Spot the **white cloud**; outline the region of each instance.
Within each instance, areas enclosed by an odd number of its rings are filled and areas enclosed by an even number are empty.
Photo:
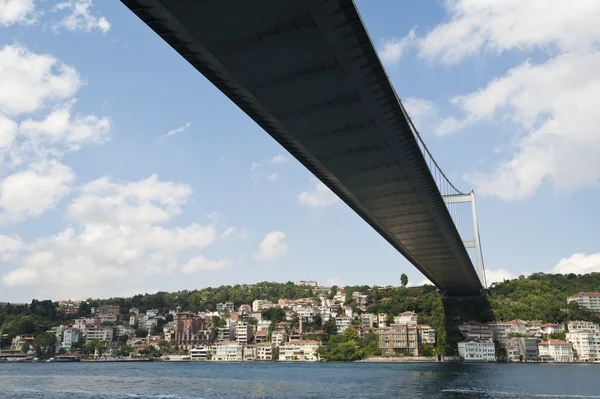
[[[418,40],[420,56],[437,60],[446,64],[456,63],[483,50],[498,54],[511,49],[528,50],[538,48],[550,51],[557,50],[563,52],[571,51],[586,52],[599,45],[600,25],[593,16],[600,14],[600,2],[593,0],[579,0],[575,2],[569,2],[562,0],[507,0],[503,1],[489,0],[453,0],[444,2],[449,14],[449,21],[438,25],[423,38]]]
[[[54,23],[54,27],[57,31],[62,28],[72,31],[81,30],[89,32],[95,29],[97,29],[106,34],[110,29],[111,25],[105,17],[93,15],[90,9],[93,5],[91,0],[69,0],[56,4],[52,11],[59,12],[67,11],[69,14],[59,21]]]
[[[568,274],[572,273],[577,274],[584,274],[596,272],[600,272],[600,253],[590,254],[589,255],[582,253],[577,253],[567,258],[562,258],[556,266],[552,269],[552,273]]]
[[[13,121],[1,115],[0,116],[0,151],[8,149],[12,144],[15,138],[17,131],[18,125]]]
[[[207,259],[202,256],[196,256],[185,263],[181,268],[181,272],[184,274],[193,274],[197,273],[201,271],[218,270],[222,270],[231,267],[232,263],[231,261],[226,259],[216,260],[211,260]]]
[[[108,117],[99,117],[93,114],[84,116],[77,115],[73,118],[69,107],[52,111],[43,121],[36,121],[28,119],[20,123],[20,132],[32,138],[46,139],[51,143],[64,142],[72,149],[79,149],[80,145],[84,143],[101,143],[107,141],[111,127],[111,123]]]
[[[517,275],[504,269],[486,269],[485,272],[487,285],[490,286],[494,283],[501,282],[507,280],[514,279],[518,277]]]
[[[330,287],[336,285],[334,286],[340,287],[344,287],[348,285],[346,280],[342,279],[338,277],[334,277],[336,278],[331,278],[326,280],[324,284],[325,284],[326,287]]]
[[[173,136],[181,133],[191,127],[191,123],[187,121],[187,123],[180,127],[170,130],[165,134],[158,138],[163,140]]]
[[[4,235],[0,235],[0,260],[6,261],[14,258],[20,250],[24,249],[24,245],[20,236],[16,235],[10,236]]]
[[[471,124],[490,119],[497,115],[504,118],[510,118],[518,130],[528,132],[516,141],[513,155],[503,161],[490,173],[473,173],[465,177],[475,185],[479,193],[498,196],[506,200],[517,200],[529,198],[546,179],[562,189],[573,189],[597,183],[600,173],[600,115],[597,111],[597,105],[600,100],[600,51],[588,54],[565,54],[537,66],[527,62],[511,70],[503,77],[490,82],[485,88],[467,95],[456,97],[453,101],[463,109],[466,114],[463,124]]]
[[[71,168],[56,161],[51,161],[32,166],[28,170],[9,175],[0,182],[0,206],[2,219],[10,221],[17,221],[29,216],[37,216],[51,208],[68,193],[75,176]]]
[[[422,134],[430,130],[433,123],[437,121],[438,117],[438,113],[436,105],[432,101],[414,97],[410,97],[402,101],[409,115],[415,124],[418,131]]]
[[[424,279],[420,281],[417,285],[418,286],[429,285],[433,285],[433,284],[429,279],[425,278]]]
[[[277,173],[272,173],[267,176],[267,180],[272,181],[278,180],[279,178],[279,174]]]
[[[18,23],[33,23],[32,15],[35,8],[35,4],[34,0],[0,0],[0,25],[9,26]]]
[[[330,189],[321,182],[315,179],[312,190],[303,192],[300,193],[297,198],[298,202],[304,205],[311,207],[326,207],[336,203],[339,199]]]
[[[235,237],[243,240],[249,238],[250,235],[247,229],[242,228],[241,230],[240,228],[233,226],[229,226],[231,227],[226,228],[222,234],[221,233],[220,238],[226,238],[231,236],[235,236]]]
[[[230,226],[221,234],[220,238],[225,238],[231,235],[237,231],[237,228],[234,226]]]
[[[179,183],[161,181],[155,176],[146,179],[130,182],[116,182],[107,177],[95,180],[85,185],[78,196],[72,200],[68,213],[80,226],[76,228],[67,228],[57,234],[40,238],[29,244],[12,244],[21,253],[12,263],[15,268],[1,276],[4,285],[12,287],[30,285],[42,287],[49,292],[58,293],[68,289],[72,297],[105,296],[130,289],[130,281],[141,285],[154,276],[168,276],[178,269],[187,273],[203,269],[216,269],[230,264],[225,260],[200,262],[202,250],[214,242],[216,235],[215,226],[202,226],[194,222],[186,226],[167,228],[156,224],[172,220],[189,197],[190,191],[188,187]]]
[[[273,231],[268,233],[259,245],[258,253],[255,253],[255,258],[261,260],[269,261],[273,261],[278,259],[287,253],[288,247],[287,243],[285,241],[286,234],[280,231]]]
[[[269,159],[270,163],[275,164],[286,163],[288,159],[286,156],[280,154],[273,156],[270,160]]]
[[[80,77],[75,69],[60,62],[51,55],[42,55],[33,53],[24,48],[17,45],[6,45],[0,49],[0,112],[10,115],[16,115],[27,112],[33,112],[46,105],[48,101],[65,99],[73,97],[82,84]]]
[[[381,59],[384,64],[392,64],[400,60],[400,59],[411,46],[414,45],[415,38],[415,34],[414,30],[411,30],[408,35],[401,39],[397,38],[393,38],[387,39],[383,42],[383,46],[379,51],[379,55]]]

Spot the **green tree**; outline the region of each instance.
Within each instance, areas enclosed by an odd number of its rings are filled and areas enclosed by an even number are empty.
[[[323,324],[323,328],[325,335],[329,336],[336,335],[337,333],[337,327],[333,318],[331,318]]]
[[[26,342],[22,345],[21,350],[24,354],[25,353],[29,352],[30,348],[30,344]]]
[[[401,283],[402,287],[406,287],[408,283],[408,278],[406,274],[402,273],[401,276]]]
[[[55,352],[56,336],[54,333],[47,332],[43,332],[36,337],[34,341],[34,345],[36,352],[36,356],[40,359],[47,359],[52,358]]]
[[[433,356],[434,354],[434,350],[431,346],[427,345],[423,345],[421,349],[421,355],[424,356]]]

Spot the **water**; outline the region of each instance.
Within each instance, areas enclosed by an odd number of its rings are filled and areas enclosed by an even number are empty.
[[[305,399],[378,398],[577,398],[600,398],[600,365],[556,364],[407,364],[347,363],[343,364],[305,363],[290,364],[272,363],[54,363],[0,364],[0,398],[55,399],[79,398],[92,399],[149,398],[195,399],[234,398]]]

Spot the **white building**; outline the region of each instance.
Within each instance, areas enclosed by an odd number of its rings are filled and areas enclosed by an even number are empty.
[[[406,311],[397,316],[394,317],[394,324],[419,325],[419,318],[417,314],[413,312],[409,311]]]
[[[379,315],[378,313],[378,320],[377,318],[378,326],[379,328],[386,326],[387,324],[388,315],[384,313],[380,313]]]
[[[543,334],[547,334],[560,333],[564,332],[564,325],[562,324],[555,324],[549,323],[547,324],[543,324],[539,326],[540,329]]]
[[[271,301],[265,300],[260,300],[258,299],[253,301],[252,306],[252,310],[255,311],[264,309],[268,309],[274,307],[274,305]]]
[[[196,361],[204,361],[208,360],[208,356],[209,348],[205,346],[200,346],[202,347],[198,347],[190,349],[189,352],[191,360]]]
[[[81,331],[75,328],[68,328],[63,331],[63,336],[61,344],[61,348],[63,348],[67,350],[69,350],[74,343],[78,342],[82,335]]]
[[[338,288],[338,290],[334,296],[334,298],[333,299],[341,304],[344,304],[346,296],[344,290],[339,290]]]
[[[600,312],[600,293],[596,292],[580,292],[573,296],[567,298],[567,303],[574,302],[578,303],[579,305],[588,309],[594,312]]]
[[[224,342],[217,342],[212,345],[212,361],[243,361],[243,345],[237,342],[233,341],[228,341]]]
[[[315,308],[309,307],[301,307],[296,310],[296,311],[298,318],[306,322],[312,323],[313,322],[316,315],[319,314],[319,310]]]
[[[489,325],[484,323],[474,322],[468,322],[458,326],[460,332],[465,338],[492,339],[493,335],[492,331]]]
[[[463,359],[469,361],[496,362],[494,343],[491,340],[479,339],[474,338],[459,342],[458,347],[459,356]]]
[[[253,338],[253,326],[247,323],[243,322],[239,322],[235,328],[235,334],[237,342],[243,344],[250,343]]]
[[[340,316],[335,317],[335,322],[337,330],[337,334],[342,335],[347,328],[350,327],[352,323],[352,319],[348,316],[344,315],[340,315]]]
[[[597,324],[591,322],[585,321],[571,321],[567,323],[567,328],[569,332],[600,332],[600,326]]]
[[[541,359],[548,358],[552,358],[554,362],[573,362],[573,356],[572,345],[568,342],[563,341],[555,339],[550,339],[552,340],[544,341],[539,343],[539,355]]]
[[[95,339],[100,341],[111,342],[113,341],[114,333],[114,328],[110,326],[87,326],[85,333],[85,342],[88,343]]]
[[[600,360],[600,332],[584,331],[572,332],[569,328],[569,332],[566,335],[566,339],[573,344],[573,348],[579,361],[593,361]]]
[[[272,333],[271,339],[272,343],[276,346],[280,346],[281,345],[285,342],[287,338],[287,334],[282,330],[277,330]]]
[[[257,329],[260,330],[268,330],[270,327],[272,322],[270,321],[272,320],[259,320],[257,324]]]
[[[260,361],[269,361],[273,360],[273,344],[266,342],[264,343],[258,343],[256,346],[256,355],[255,360]]]
[[[256,358],[256,352],[257,348],[256,344],[246,344],[244,345],[243,354],[243,360],[246,361],[254,361]]]
[[[369,327],[374,327],[374,325],[377,321],[377,316],[374,314],[368,313],[364,313],[360,315],[361,323]]]
[[[320,345],[319,341],[309,340],[300,340],[296,341],[290,341],[280,346],[279,351],[279,361],[318,361],[317,349]]]
[[[431,327],[427,325],[418,325],[418,328],[420,332],[419,336],[420,335],[422,343],[423,344],[431,346],[435,346],[437,341],[437,332]]]
[[[304,286],[316,288],[317,286],[317,282],[315,281],[310,280],[304,281],[305,280],[297,282],[298,287],[299,286]]]

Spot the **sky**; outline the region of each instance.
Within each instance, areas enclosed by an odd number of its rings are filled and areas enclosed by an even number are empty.
[[[0,302],[119,296],[265,281],[317,280],[319,284],[398,284],[404,272],[412,285],[422,284],[424,277],[288,153],[117,0],[0,0]],[[412,2],[358,0],[357,5],[390,78],[434,156],[455,185],[463,191],[475,190],[488,283],[531,273],[587,273],[600,270],[599,228],[600,224],[600,25],[598,0],[432,0]]]

